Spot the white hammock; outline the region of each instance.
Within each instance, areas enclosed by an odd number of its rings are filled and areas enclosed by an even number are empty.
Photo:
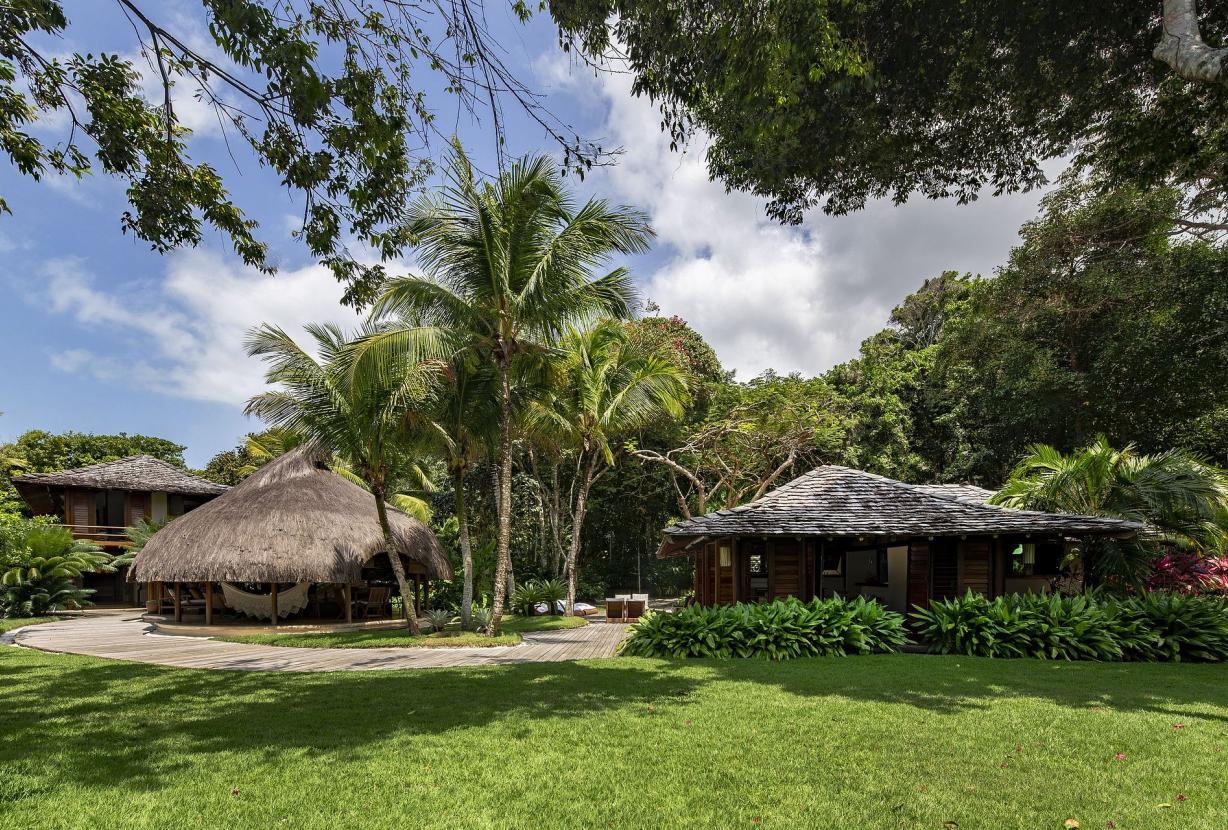
[[[259,619],[272,619],[272,603],[271,594],[252,594],[228,583],[221,583],[226,605],[238,612]],[[284,618],[305,608],[308,603],[308,590],[310,583],[302,582],[278,592],[278,617]]]

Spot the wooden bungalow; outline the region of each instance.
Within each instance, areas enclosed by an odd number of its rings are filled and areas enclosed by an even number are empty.
[[[972,590],[990,596],[1044,589],[1059,575],[1066,552],[1078,539],[1096,536],[1132,537],[1142,529],[1137,523],[1107,518],[1017,510],[986,504],[991,492],[971,485],[913,485],[841,466],[824,466],[809,472],[750,503],[683,521],[667,528],[658,556],[690,556],[695,562],[695,594],[701,605],[833,595],[872,597],[899,611]]]
[[[58,516],[75,537],[95,542],[112,554],[129,545],[125,530],[143,518],[158,522],[183,515],[226,491],[227,487],[191,474],[179,467],[147,455],[136,455],[120,459],[58,472],[20,475],[13,478],[14,486],[34,514]],[[140,588],[126,583],[126,567],[113,574],[88,574],[83,579],[84,587],[96,591],[91,600],[99,604],[144,604]]]
[[[299,448],[267,464],[222,495],[155,533],[137,555],[128,578],[148,582],[150,595],[170,595],[176,620],[181,622],[188,597],[192,608],[202,611],[205,624],[213,623],[214,611],[232,610],[269,618],[274,624],[291,613],[304,612],[311,618],[352,621],[353,609],[378,585],[382,604],[395,588],[389,554],[399,556],[414,590],[405,606],[421,612],[429,600],[430,580],[452,579],[451,565],[432,531],[421,522],[387,505],[396,551],[387,551],[372,494],[328,469],[309,449]]]

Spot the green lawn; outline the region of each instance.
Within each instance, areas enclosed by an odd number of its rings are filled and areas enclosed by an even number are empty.
[[[581,617],[508,617],[503,620],[503,629],[499,636],[493,637],[476,632],[465,632],[457,629],[411,637],[404,629],[309,634],[305,633],[252,634],[215,638],[223,641],[291,647],[351,648],[420,647],[479,647],[517,645],[521,640],[520,634],[528,632],[565,629],[583,626],[587,622]]]
[[[0,634],[25,626],[55,621],[62,618],[50,616],[44,616],[40,617],[20,618],[0,618]]]
[[[1224,666],[1058,663],[902,655],[767,662],[677,662],[631,659],[448,670],[322,674],[230,673],[171,669],[3,648],[0,659],[0,828],[286,827],[304,830],[412,825],[464,828],[927,828],[1059,830],[1072,817],[1085,828],[1228,828],[1224,782],[1228,764],[1228,671]]]

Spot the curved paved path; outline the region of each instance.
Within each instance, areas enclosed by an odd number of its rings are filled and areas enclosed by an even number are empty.
[[[559,661],[613,656],[625,633],[625,626],[600,622],[574,629],[523,634],[524,642],[517,646],[478,648],[383,648],[361,649],[295,648],[223,642],[201,638],[157,633],[152,625],[139,619],[139,611],[92,611],[81,618],[26,627],[6,636],[18,645],[51,652],[69,653],[185,668],[260,671],[351,671],[492,665]]]

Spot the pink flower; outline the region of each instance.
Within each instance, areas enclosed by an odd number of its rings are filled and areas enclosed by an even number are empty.
[[[1114,755],[1114,759],[1118,761],[1124,761],[1127,759],[1127,755],[1123,752],[1119,752]]]

